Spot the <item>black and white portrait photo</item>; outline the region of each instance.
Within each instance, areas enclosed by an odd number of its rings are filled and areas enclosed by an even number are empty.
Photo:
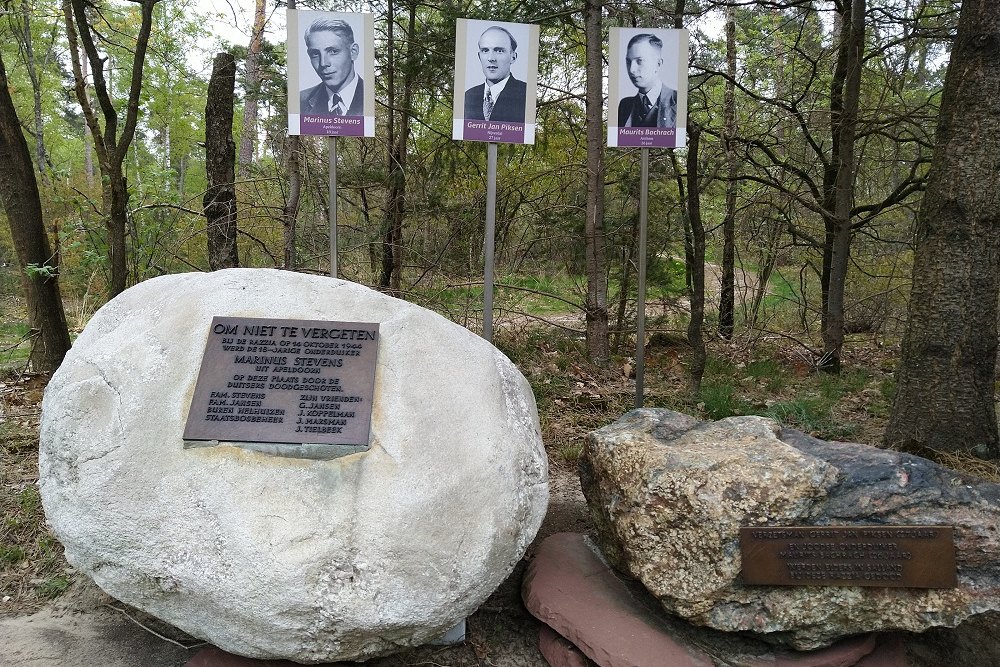
[[[291,134],[309,134],[373,136],[365,131],[366,117],[370,118],[374,130],[373,33],[370,14],[289,10],[288,28],[289,72],[289,129]]]
[[[687,31],[667,29],[612,28],[611,32],[608,124],[608,146],[655,146],[670,147],[683,146],[686,124],[687,57]]]
[[[533,137],[537,67],[538,27],[526,24],[460,19],[458,23],[456,44],[455,107],[455,138],[460,139],[517,143],[533,143]]]

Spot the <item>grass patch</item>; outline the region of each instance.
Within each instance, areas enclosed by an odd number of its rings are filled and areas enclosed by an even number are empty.
[[[28,325],[20,322],[0,321],[0,369],[24,367],[31,352],[31,341],[29,337],[30,329]]]
[[[746,367],[745,372],[747,376],[758,382],[763,382],[768,392],[775,393],[782,391],[787,385],[790,377],[790,374],[787,368],[774,359],[760,359],[749,362]]]
[[[751,406],[738,395],[736,388],[732,385],[715,382],[703,382],[699,396],[699,407],[706,418],[716,420],[734,416],[748,414]]]
[[[38,453],[37,404],[41,397],[41,384],[33,381],[18,384],[8,379],[8,387],[15,384],[19,390],[0,393],[0,412],[7,421],[0,422],[0,547],[0,598],[9,598],[8,603],[0,607],[0,616],[12,613],[30,613],[47,601],[61,594],[71,583],[70,569],[64,559],[62,546],[48,531],[36,482]]]
[[[37,586],[37,591],[39,596],[44,599],[49,600],[56,598],[68,589],[71,583],[71,579],[66,576],[55,576],[44,581]]]

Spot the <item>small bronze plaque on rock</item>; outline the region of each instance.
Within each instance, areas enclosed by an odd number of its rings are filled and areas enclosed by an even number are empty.
[[[368,446],[373,401],[378,339],[378,323],[370,323],[227,317],[214,317],[212,322],[183,437],[187,440]]]
[[[796,526],[792,527],[740,527],[743,583],[754,585],[867,586],[874,587],[945,588],[957,587],[957,575],[952,526]]]

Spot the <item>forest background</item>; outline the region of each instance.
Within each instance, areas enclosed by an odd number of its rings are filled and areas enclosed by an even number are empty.
[[[297,8],[373,12],[376,26],[377,137],[338,140],[339,275],[433,309],[478,332],[482,315],[486,144],[450,140],[455,19],[481,17],[541,25],[537,144],[498,147],[496,342],[528,376],[538,399],[545,441],[555,465],[574,463],[585,432],[613,420],[632,406],[638,255],[639,150],[604,148],[608,26],[684,27],[691,31],[688,148],[650,152],[646,405],[663,405],[709,418],[762,413],[821,437],[890,444],[945,460],[948,449],[990,458],[1000,452],[995,407],[997,293],[1000,286],[1000,205],[994,165],[1000,152],[1000,19],[986,0],[824,0],[516,3],[389,1],[331,6],[302,1]],[[285,39],[263,29],[285,6],[256,0],[247,43],[232,44],[211,33],[200,5],[184,0],[4,0],[0,9],[0,188],[8,224],[0,227],[0,442],[5,462],[1,564],[41,573],[31,595],[60,578],[58,548],[44,532],[30,461],[37,448],[37,408],[44,379],[22,371],[51,371],[95,310],[129,285],[163,274],[236,266],[271,267],[321,274],[329,273],[327,139],[286,136]]]
[[[652,299],[660,306],[650,332],[685,335],[691,394],[698,398],[709,357],[705,341],[738,339],[745,348],[779,339],[812,368],[839,374],[846,341],[898,342],[905,316],[923,193],[927,185],[949,54],[958,31],[960,3],[941,0],[894,0],[869,7],[864,0],[717,3],[677,0],[670,6],[601,3],[499,6],[388,2],[298,7],[372,12],[377,19],[378,137],[338,141],[339,275],[423,304],[475,328],[480,317],[486,146],[449,139],[455,19],[474,15],[541,25],[538,132],[535,146],[501,146],[497,209],[498,312],[517,321],[559,314],[562,329],[581,328],[590,362],[602,367],[634,346],[639,181],[638,152],[603,148],[608,25],[685,27],[691,30],[688,150],[652,151],[648,267]],[[29,350],[36,369],[55,369],[69,339],[55,337],[66,316],[43,304],[66,300],[75,329],[108,297],[157,274],[243,265],[328,273],[326,139],[286,136],[285,40],[269,41],[264,29],[285,7],[256,0],[248,45],[229,43],[208,32],[199,3],[161,0],[37,2],[6,0],[1,48],[12,109],[5,127],[26,138],[32,162],[3,180],[11,236],[0,233],[6,292],[24,286],[29,326],[6,350]],[[986,425],[960,446],[996,455],[999,446],[993,400],[983,400],[974,420]],[[957,447],[898,430],[890,439],[914,450]],[[24,208],[22,194],[38,187],[37,210]],[[988,381],[977,376],[973,395]]]

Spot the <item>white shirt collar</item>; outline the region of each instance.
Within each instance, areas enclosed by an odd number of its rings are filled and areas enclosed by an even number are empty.
[[[337,93],[341,98],[340,106],[342,107],[342,115],[346,115],[352,104],[355,95],[359,80],[357,72],[354,72],[350,81],[341,87]],[[329,90],[327,90],[330,99],[333,94]]]
[[[654,87],[650,89],[647,93],[638,93],[641,95],[645,95],[649,100],[651,105],[654,106],[656,105],[660,94],[660,90],[662,86],[662,82],[657,81]]]
[[[492,84],[488,81],[486,81],[484,89],[484,101],[486,94],[486,90],[490,90],[494,103],[504,89],[506,84],[510,80],[510,75],[509,75],[498,83]]]

